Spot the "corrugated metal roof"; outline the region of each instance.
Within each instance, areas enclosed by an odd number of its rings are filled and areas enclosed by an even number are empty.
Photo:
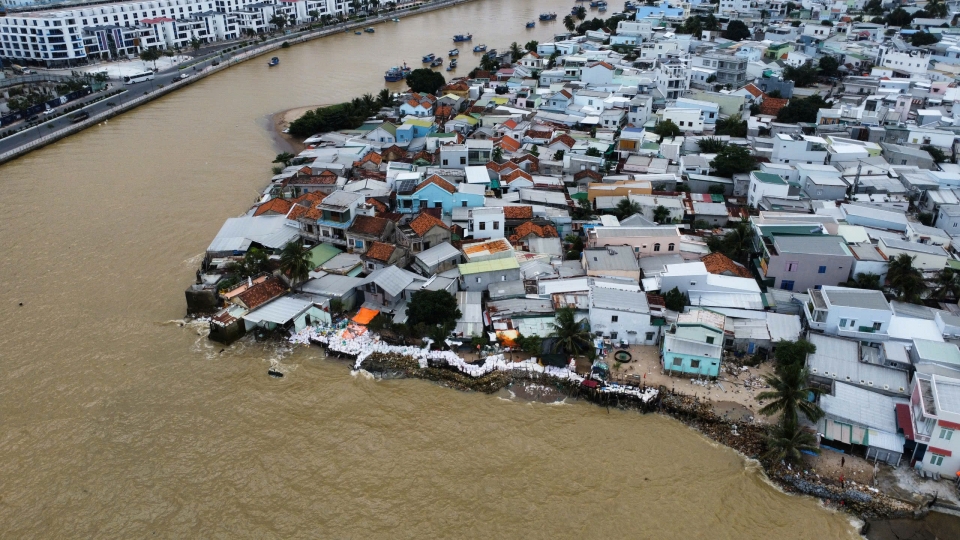
[[[358,285],[365,285],[369,283],[374,283],[390,295],[396,297],[405,289],[416,281],[425,282],[425,278],[394,266],[387,266],[373,272]]]
[[[483,331],[482,300],[482,292],[468,292],[462,291],[456,293],[457,303],[462,315],[457,322],[455,331],[466,336],[480,335]]]
[[[909,386],[907,376],[905,372],[877,365],[860,362],[858,342],[812,333],[807,338],[816,348],[816,352],[808,356],[807,363],[811,375],[870,388],[880,391],[899,393],[906,395]]]
[[[227,219],[207,249],[208,252],[221,252],[246,251],[254,241],[255,242],[271,249],[280,249],[298,236],[298,229],[289,224],[285,216],[243,216],[241,217]]]
[[[347,295],[364,280],[360,278],[333,274],[327,274],[325,276],[307,281],[300,288],[305,292],[326,296],[338,297]]]
[[[312,306],[313,302],[309,300],[292,296],[283,296],[272,301],[244,315],[243,319],[254,324],[258,324],[262,322],[267,322],[282,325],[294,319]]]
[[[795,236],[774,234],[774,240],[778,251],[782,253],[797,253],[819,255],[852,255],[852,253],[848,250],[842,237],[829,235],[801,235]]]
[[[897,433],[895,406],[899,403],[908,403],[907,399],[887,396],[849,384],[839,382],[834,385],[833,395],[827,394],[822,395],[820,399],[820,405],[826,414],[835,418],[848,421],[851,423],[891,433]]]
[[[775,342],[782,340],[789,341],[795,341],[799,339],[802,329],[801,321],[799,315],[786,314],[767,312],[766,315],[767,325],[771,340]]]
[[[649,313],[650,311],[645,293],[641,292],[629,291],[595,286],[591,290],[591,301],[592,307],[635,313]]]
[[[694,355],[709,358],[720,359],[721,349],[719,345],[679,338],[672,334],[666,334],[664,341],[664,351],[673,353]]]
[[[586,262],[585,266],[588,270],[599,271],[639,271],[639,264],[633,250],[629,247],[619,247],[609,246],[604,248],[588,249],[583,252],[583,258]]]
[[[416,255],[415,258],[425,265],[431,267],[436,266],[443,262],[460,256],[462,252],[447,242],[442,242]]]
[[[470,275],[479,273],[519,269],[519,263],[514,257],[502,258],[470,263],[458,264],[461,275]]]
[[[733,293],[710,291],[697,291],[691,290],[687,293],[691,306],[712,307],[725,307],[741,309],[758,310],[763,310],[764,306],[761,293]]]

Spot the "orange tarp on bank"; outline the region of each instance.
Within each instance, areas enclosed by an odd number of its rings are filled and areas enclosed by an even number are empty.
[[[374,318],[379,314],[379,310],[374,310],[367,308],[361,308],[357,314],[351,320],[359,324],[366,325]]]

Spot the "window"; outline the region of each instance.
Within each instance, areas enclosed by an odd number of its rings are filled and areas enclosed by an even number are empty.
[[[794,287],[795,282],[791,280],[782,280],[781,283],[781,287],[779,287],[783,290],[792,291]]]
[[[611,332],[610,335],[611,339],[617,339],[618,335],[618,333],[616,332]]]
[[[672,252],[673,251],[675,250],[675,245],[674,243],[670,243],[669,245],[668,243],[668,251]]]
[[[652,332],[647,332],[645,335],[645,340],[648,341],[652,341],[654,338],[654,333]]]
[[[682,359],[678,358],[674,358],[673,361],[673,365],[676,366],[681,366],[682,364]]]
[[[818,270],[818,274],[825,274],[826,270],[826,266],[819,266]]]
[[[364,245],[362,240],[355,240],[355,247],[358,248],[363,248],[363,244]]]
[[[798,269],[799,263],[795,261],[791,261],[793,262],[787,262],[786,265],[786,271],[789,272],[796,272]]]
[[[931,453],[930,464],[935,465],[941,465],[943,461],[943,456],[933,453]]]
[[[661,247],[660,243],[656,243],[655,242],[653,251],[655,252],[659,252]]]
[[[839,326],[841,327],[845,327],[847,324],[847,319],[843,318],[841,318],[839,322]]]
[[[882,326],[882,322],[873,322],[872,328],[876,331],[880,330]]]
[[[494,222],[493,223],[493,229],[495,230],[499,230],[499,223],[500,222],[496,221]]]
[[[481,283],[481,278],[479,277],[476,278],[476,283]]]
[[[849,326],[851,328],[856,326],[856,322],[855,320],[851,320]]]
[[[690,367],[694,369],[699,369],[700,365],[700,360],[691,360]]]
[[[479,225],[479,230],[485,230],[486,228],[486,223],[484,222],[480,222]]]
[[[442,163],[444,166],[448,165],[448,159],[444,159],[443,158]]]
[[[953,429],[941,428],[940,435],[939,433],[939,438],[947,441],[951,440],[954,431]]]
[[[462,207],[467,207],[467,201],[462,201],[461,203]]]
[[[710,344],[714,344],[714,339],[716,339],[712,336],[707,336],[706,339],[706,343]]]
[[[611,322],[614,323],[618,322],[618,315],[615,315],[611,316]]]
[[[459,158],[459,160],[461,165],[465,165],[466,163],[466,158],[467,157],[463,156]]]

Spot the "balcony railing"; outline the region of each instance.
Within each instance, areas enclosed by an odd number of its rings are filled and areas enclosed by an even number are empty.
[[[871,327],[860,327],[856,330],[842,327],[838,329],[838,336],[845,337],[865,341],[875,342],[880,341],[886,341],[888,338],[888,334],[884,331],[875,330]]]

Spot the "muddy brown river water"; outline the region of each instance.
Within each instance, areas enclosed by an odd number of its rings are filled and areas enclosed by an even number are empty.
[[[584,404],[533,404],[444,389],[423,381],[378,381],[352,376],[345,363],[324,359],[315,348],[292,351],[242,342],[224,349],[200,336],[198,325],[179,323],[185,309],[183,290],[192,280],[201,254],[225,218],[245,212],[268,179],[276,142],[267,128],[271,114],[294,107],[342,100],[383,88],[382,71],[404,60],[418,66],[421,55],[452,49],[451,34],[472,31],[476,42],[503,49],[512,41],[548,40],[560,21],[525,30],[524,22],[547,10],[567,14],[572,2],[482,0],[380,26],[374,35],[341,34],[278,52],[282,64],[269,70],[260,59],[238,66],[0,168],[0,381],[0,538],[660,538],[763,539],[856,538],[848,517],[822,509],[815,500],[784,495],[766,483],[755,465],[668,418],[612,411]],[[281,359],[289,375],[280,381],[265,376],[270,360]],[[469,51],[460,58],[466,68],[476,63]]]

